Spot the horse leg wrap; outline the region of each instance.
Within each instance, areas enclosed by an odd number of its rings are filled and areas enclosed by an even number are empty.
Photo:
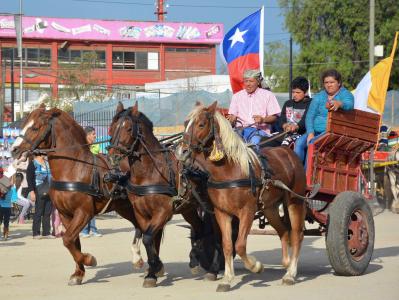
[[[148,262],[149,268],[148,273],[145,278],[157,278],[156,273],[160,271],[163,267],[163,265],[155,251],[153,240],[153,233],[151,228],[150,227],[143,235],[143,243],[145,247],[147,252]]]

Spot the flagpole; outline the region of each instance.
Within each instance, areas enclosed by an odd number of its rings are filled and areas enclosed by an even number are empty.
[[[264,6],[261,7],[260,23],[260,27],[259,52],[259,68],[263,78],[264,76]]]
[[[292,38],[290,35],[289,44],[289,98],[291,101],[292,97],[292,88],[293,72],[292,51]]]

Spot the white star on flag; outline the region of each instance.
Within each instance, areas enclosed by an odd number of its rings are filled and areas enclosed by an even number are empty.
[[[238,42],[245,43],[243,36],[248,30],[242,31],[241,32],[237,26],[235,33],[228,39],[232,41],[230,48],[231,48]]]

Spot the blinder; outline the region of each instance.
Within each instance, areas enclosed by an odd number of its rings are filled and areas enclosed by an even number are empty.
[[[26,136],[26,132],[24,135],[19,135],[19,137],[23,139],[25,141],[30,145],[31,145],[31,149],[27,151],[32,152],[37,151],[38,146],[45,140],[49,133],[51,133],[51,148],[55,148],[56,146],[56,141],[54,128],[53,124],[55,120],[54,116],[51,116],[48,121],[47,127],[46,128],[40,137],[41,138],[36,139],[33,141]]]

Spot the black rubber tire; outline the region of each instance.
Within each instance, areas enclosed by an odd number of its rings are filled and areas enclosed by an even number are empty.
[[[374,223],[372,211],[361,194],[356,192],[346,191],[337,195],[329,208],[328,225],[326,237],[326,247],[330,263],[337,275],[348,276],[357,276],[363,274],[366,270],[373,255],[375,234]],[[367,232],[365,246],[360,253],[352,254],[348,246],[348,242],[350,235],[349,227],[352,217],[354,221],[360,213]]]

